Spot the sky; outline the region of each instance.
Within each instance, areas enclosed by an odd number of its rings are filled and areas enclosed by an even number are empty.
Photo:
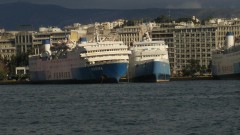
[[[240,8],[240,4],[239,0],[0,0],[0,4],[4,3],[15,2],[19,1],[22,2],[27,2],[39,4],[52,4],[57,5],[68,8],[77,9],[137,9],[156,8],[161,8],[176,9],[178,8],[183,9],[196,8],[194,9],[201,8]]]

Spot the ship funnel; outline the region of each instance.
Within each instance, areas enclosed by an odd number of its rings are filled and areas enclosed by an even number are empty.
[[[229,48],[233,46],[234,46],[234,34],[231,32],[227,32],[226,37],[226,47]]]
[[[42,43],[44,47],[44,52],[48,52],[51,56],[50,44],[50,40],[49,39],[47,40],[43,40]]]
[[[87,41],[86,37],[81,37],[80,40],[81,45],[82,44],[87,42]]]

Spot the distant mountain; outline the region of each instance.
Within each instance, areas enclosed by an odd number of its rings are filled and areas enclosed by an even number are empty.
[[[0,4],[0,27],[4,28],[8,30],[17,30],[20,25],[27,25],[29,24],[36,28],[40,26],[57,26],[62,27],[66,25],[70,25],[77,22],[82,24],[107,21],[112,21],[118,19],[140,19],[142,18],[151,20],[160,16],[161,15],[169,15],[174,18],[195,16],[201,18],[210,17],[208,16],[217,17],[240,17],[240,9],[138,9],[126,10],[104,9],[72,9],[64,8],[59,6],[51,5],[41,5],[22,2],[18,2],[16,3]]]

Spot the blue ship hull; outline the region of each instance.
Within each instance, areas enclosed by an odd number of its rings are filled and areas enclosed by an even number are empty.
[[[154,82],[169,81],[170,79],[170,65],[167,63],[166,63],[159,61],[150,61],[152,62],[147,62],[143,64],[139,64],[134,67],[135,69],[134,76],[133,74],[132,81],[137,82]]]
[[[78,68],[72,69],[73,77],[74,78],[77,80],[85,82],[119,82],[120,78],[125,75],[127,71],[128,63],[114,63],[112,64],[107,64],[99,65],[95,66]]]
[[[31,82],[36,83],[118,83],[121,77],[122,77],[127,74],[126,73],[128,68],[128,63],[113,63],[109,64],[105,64],[93,66],[86,67],[72,68],[71,70],[72,78],[70,79],[49,80],[48,80],[46,74],[45,76],[45,72],[31,72]]]

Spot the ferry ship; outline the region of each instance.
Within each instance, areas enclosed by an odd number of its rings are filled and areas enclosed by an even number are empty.
[[[230,32],[229,31],[226,35],[226,43],[224,47],[225,48],[218,49],[214,51],[213,50],[212,59],[212,76],[216,79],[240,79],[240,43],[237,39],[235,43],[234,34]]]
[[[128,69],[129,59],[129,54],[131,53],[128,49],[127,45],[120,41],[105,41],[87,42],[86,38],[81,38],[79,43],[68,42],[62,46],[57,48],[55,51],[51,51],[51,45],[50,40],[43,40],[44,48],[44,52],[39,55],[29,55],[29,63],[30,81],[34,83],[117,83],[122,76],[126,75]]]
[[[134,82],[154,82],[169,81],[170,79],[170,68],[168,54],[168,45],[166,45],[164,41],[152,41],[148,33],[145,33],[145,37],[144,37],[142,42],[133,42],[132,47],[131,45],[130,49],[132,53],[130,57],[129,72],[129,79]]]

